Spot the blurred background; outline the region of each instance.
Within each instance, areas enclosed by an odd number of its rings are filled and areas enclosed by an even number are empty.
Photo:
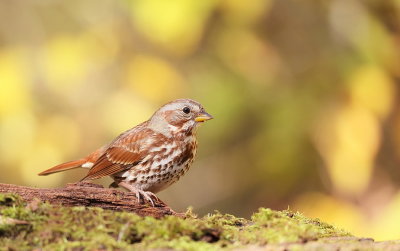
[[[355,235],[372,237],[381,240],[400,238],[400,112],[399,106],[400,74],[400,2],[396,0],[309,0],[206,0],[198,1],[176,0],[89,1],[33,0],[0,0],[0,182],[39,187],[59,187],[85,176],[86,170],[77,170],[40,178],[37,173],[59,163],[79,158],[111,140],[120,133],[149,118],[159,106],[173,99],[185,97],[200,101],[215,119],[204,124],[199,131],[199,151],[194,166],[179,182],[160,194],[161,198],[178,211],[183,211],[191,204],[200,215],[217,210],[245,217],[261,207],[299,211],[349,230]],[[98,181],[104,186],[112,182],[108,178]]]

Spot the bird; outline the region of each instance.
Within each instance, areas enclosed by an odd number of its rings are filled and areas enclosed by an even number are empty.
[[[199,102],[189,99],[176,99],[162,106],[146,121],[122,133],[108,144],[101,147],[85,157],[78,160],[71,161],[57,165],[38,174],[42,176],[56,173],[77,168],[89,168],[88,174],[80,181],[87,181],[109,176],[114,180],[110,187],[122,187],[134,193],[139,203],[142,197],[144,202],[149,201],[154,208],[153,198],[159,199],[155,194],[165,189],[177,181],[188,171],[194,160],[197,150],[196,132],[200,124],[213,118]]]

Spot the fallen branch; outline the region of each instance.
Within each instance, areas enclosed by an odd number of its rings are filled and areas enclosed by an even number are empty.
[[[126,211],[133,212],[141,216],[152,216],[158,218],[167,215],[179,215],[164,203],[160,200],[154,201],[155,205],[154,207],[151,206],[142,202],[138,203],[136,196],[132,193],[104,187],[100,185],[83,182],[82,183],[70,184],[63,188],[56,188],[52,189],[42,188],[36,188],[20,186],[9,184],[0,184],[0,193],[11,193],[20,195],[25,201],[30,202],[36,199],[53,204],[67,206],[75,206],[98,207],[105,209],[119,211]]]

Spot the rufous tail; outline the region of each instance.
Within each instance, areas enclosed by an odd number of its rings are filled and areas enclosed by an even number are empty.
[[[82,165],[83,164],[87,162],[87,159],[81,159],[79,160],[71,161],[57,165],[53,167],[38,174],[38,175],[43,176],[51,174],[60,172],[77,168],[81,167]]]

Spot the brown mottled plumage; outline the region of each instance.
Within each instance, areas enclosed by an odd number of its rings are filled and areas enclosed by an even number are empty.
[[[212,118],[197,101],[186,99],[179,99],[166,104],[156,111],[150,119],[121,134],[108,145],[100,148],[86,157],[76,161],[72,161],[61,164],[40,173],[39,175],[46,175],[71,169],[82,167],[90,168],[89,173],[81,180],[91,180],[111,176],[114,180],[113,186],[120,186],[136,193],[139,201],[141,196],[153,204],[151,196],[173,184],[188,170],[194,159],[197,150],[196,131],[199,124]]]

